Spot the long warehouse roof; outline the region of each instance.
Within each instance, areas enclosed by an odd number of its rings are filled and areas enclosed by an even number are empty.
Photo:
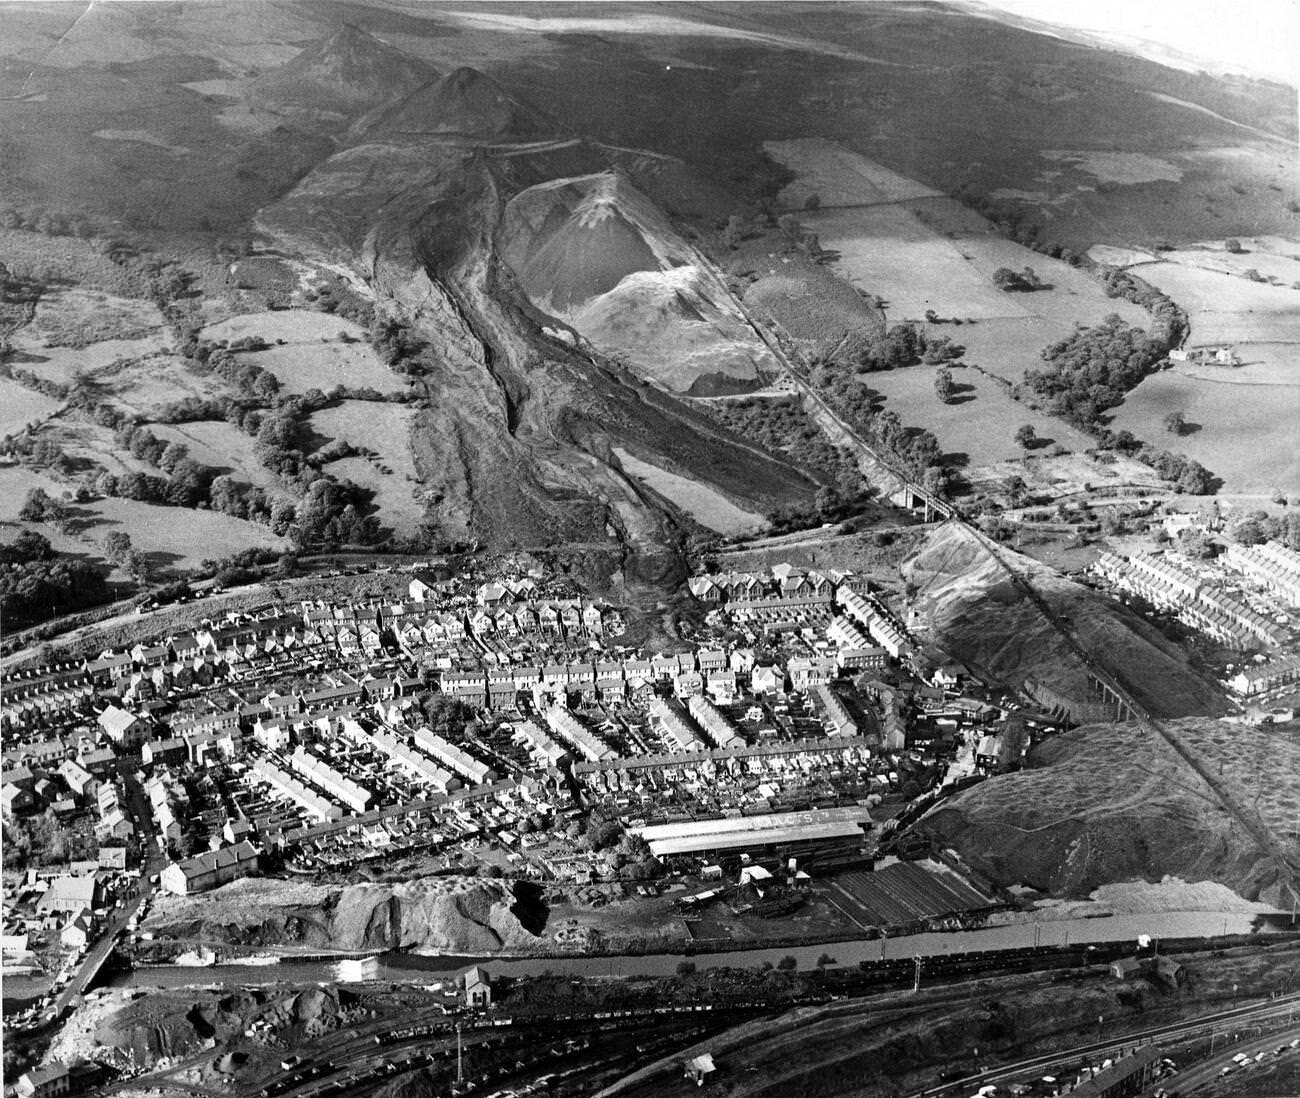
[[[758,831],[732,831],[716,833],[703,833],[677,838],[654,839],[649,841],[651,852],[656,858],[707,850],[741,849],[763,845],[843,839],[862,839],[864,830],[857,824],[848,821],[798,825],[766,829]]]

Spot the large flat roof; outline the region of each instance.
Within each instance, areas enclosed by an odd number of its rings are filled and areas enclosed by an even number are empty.
[[[648,842],[677,839],[698,836],[715,838],[726,833],[754,833],[768,830],[846,822],[856,825],[870,823],[871,817],[868,808],[857,805],[792,812],[769,813],[742,817],[730,817],[719,819],[683,821],[629,829]]]
[[[687,854],[695,852],[744,849],[760,845],[800,843],[862,838],[864,833],[857,823],[846,821],[776,827],[758,830],[704,833],[688,836],[650,840],[649,844],[652,854],[657,857]]]

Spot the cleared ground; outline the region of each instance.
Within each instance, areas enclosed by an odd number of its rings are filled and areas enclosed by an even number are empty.
[[[1235,384],[1227,380],[1218,383],[1169,371],[1148,377],[1115,412],[1111,428],[1131,430],[1135,436],[1172,450],[1188,454],[1223,479],[1226,491],[1269,492],[1278,487],[1290,493],[1300,491],[1300,451],[1296,445],[1296,426],[1300,421],[1300,385]],[[1189,426],[1187,434],[1176,437],[1165,431],[1164,418],[1174,410],[1183,413]]]
[[[895,412],[906,425],[923,424],[936,434],[945,453],[964,455],[970,467],[980,467],[1024,456],[1025,451],[1014,441],[1014,433],[1024,424],[1032,425],[1041,442],[1034,452],[1040,452],[1055,442],[1071,450],[1088,449],[1094,441],[1067,424],[1012,400],[1003,385],[972,370],[952,370],[958,393],[952,404],[943,404],[934,393],[935,367],[920,366],[863,375],[863,381],[869,388],[885,396],[885,409]]]
[[[766,527],[764,516],[743,510],[713,489],[699,482],[665,470],[637,458],[624,449],[614,448],[619,460],[627,474],[639,479],[680,508],[702,525],[725,535],[737,535],[753,533]]]

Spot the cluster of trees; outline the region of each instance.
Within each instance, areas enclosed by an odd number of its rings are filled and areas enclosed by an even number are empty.
[[[1257,545],[1272,540],[1279,541],[1293,550],[1300,550],[1300,512],[1290,512],[1282,516],[1272,516],[1263,511],[1255,511],[1245,515],[1232,526],[1231,535],[1236,542],[1245,545]]]
[[[1006,267],[999,268],[994,271],[992,277],[993,282],[1001,289],[1007,292],[1032,292],[1037,290],[1050,288],[1036,273],[1031,267],[1027,266],[1018,272]]]
[[[811,507],[788,507],[775,509],[766,516],[774,533],[783,533],[826,523],[840,522],[858,513],[871,498],[871,491],[854,468],[842,474],[837,485],[826,485],[817,490]]]
[[[0,210],[0,226],[9,229],[20,229],[51,236],[74,236],[82,238],[92,237],[96,231],[96,225],[92,220],[81,214],[69,214],[62,211],[33,208],[24,209],[10,206]]]
[[[73,827],[65,827],[50,809],[39,815],[6,821],[3,863],[5,869],[21,869],[36,865],[58,865],[73,861],[93,860],[97,857],[98,845],[88,820],[84,818]]]
[[[280,390],[279,381],[273,373],[254,363],[242,362],[237,358],[234,349],[222,347],[199,341],[189,356],[191,367],[200,374],[213,373],[230,383],[243,395],[264,402],[270,402]],[[265,349],[265,341],[251,340],[244,349]]]
[[[830,443],[824,434],[803,408],[799,398],[792,396],[773,399],[748,398],[731,401],[702,402],[709,415],[743,438],[776,453],[783,453],[806,467],[834,476],[839,476],[843,470],[853,466],[844,452]]]
[[[928,336],[920,326],[912,323],[902,323],[894,326],[884,333],[869,340],[858,355],[858,366],[865,371],[878,371],[913,366],[919,364],[936,365],[955,361],[964,355],[965,347],[944,336]]]
[[[325,285],[318,290],[307,293],[306,298],[319,310],[327,313],[334,314],[353,321],[368,329],[374,323],[374,312],[373,305],[354,293],[342,283]]]
[[[422,373],[431,363],[428,359],[431,349],[428,343],[419,337],[408,327],[392,317],[376,317],[372,320],[369,331],[370,342],[380,359],[392,369],[400,373],[415,375]]]
[[[84,561],[57,554],[44,536],[25,531],[12,542],[0,548],[0,614],[10,626],[32,624],[66,613],[109,601],[109,589],[104,577],[98,569]]]
[[[1023,384],[1045,403],[1048,411],[1086,429],[1098,429],[1102,414],[1122,401],[1125,394],[1153,371],[1168,353],[1166,344],[1137,327],[1129,325],[1112,313],[1100,325],[1080,329],[1072,335],[1049,346],[1041,353],[1048,369],[1026,371]]]
[[[148,489],[131,484],[123,491],[121,482],[130,478],[116,478],[115,483],[104,482],[103,489],[107,495],[127,495],[131,498],[142,498],[130,492],[144,492],[157,501],[180,507],[195,507],[207,500],[216,471],[190,458],[187,447],[180,442],[159,440],[147,427],[126,423],[115,432],[115,441],[139,460],[147,462],[169,475],[161,487]],[[141,484],[158,479],[145,477]]]
[[[275,563],[280,573],[287,575],[297,567],[297,559],[295,554],[278,554],[275,550],[253,547],[219,559],[203,559],[198,573],[214,578],[219,586],[228,587],[250,582],[258,578],[260,566]]]
[[[105,536],[102,546],[108,560],[121,567],[139,582],[147,582],[150,576],[151,568],[146,556],[134,548],[129,534],[121,531],[113,531]]]
[[[1150,466],[1175,485],[1178,491],[1196,495],[1211,494],[1215,488],[1215,478],[1212,473],[1194,459],[1149,445],[1136,438],[1130,431],[1124,430],[1116,433],[1103,429],[1097,432],[1098,444],[1104,449],[1114,450],[1132,456]]]
[[[1160,343],[1162,356],[1180,344],[1188,333],[1188,321],[1185,312],[1168,296],[1128,271],[1104,266],[1098,272],[1107,296],[1127,300],[1141,307],[1151,315],[1153,322],[1152,339]]]
[[[927,429],[906,427],[894,412],[879,409],[871,392],[852,375],[820,366],[814,372],[814,383],[829,399],[831,404],[870,444],[890,454],[915,478],[929,484],[933,482],[936,490],[942,489],[934,474],[927,474],[927,470],[941,465],[942,449],[936,436]]]
[[[71,515],[69,507],[64,501],[51,496],[43,488],[37,487],[28,491],[18,516],[21,521],[36,523],[47,523],[61,532],[66,533],[70,529]]]

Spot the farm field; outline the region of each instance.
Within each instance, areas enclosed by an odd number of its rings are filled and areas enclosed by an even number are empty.
[[[1137,272],[1140,277],[1169,295],[1188,313],[1191,327],[1189,346],[1224,344],[1258,344],[1300,342],[1300,290],[1256,282],[1202,266],[1169,261],[1142,265]],[[1193,252],[1190,257],[1198,260],[1207,253]]]
[[[1296,426],[1300,421],[1300,385],[1279,385],[1218,383],[1172,371],[1156,374],[1144,380],[1115,412],[1112,430],[1128,429],[1140,438],[1194,458],[1223,480],[1226,492],[1267,493],[1279,488],[1289,493],[1300,492],[1300,450],[1296,445]],[[1182,411],[1192,430],[1177,439],[1167,433],[1162,422],[1171,411]]]
[[[222,421],[200,421],[180,424],[150,424],[149,428],[155,436],[163,440],[179,442],[188,448],[190,457],[200,463],[233,475],[239,480],[262,487],[275,487],[279,482],[274,474],[256,461],[252,453],[252,439],[233,424]]]
[[[43,293],[36,306],[29,328],[33,336],[49,344],[83,345],[108,340],[134,340],[166,332],[165,319],[153,302],[118,296],[90,289],[67,288]]]
[[[922,318],[926,310],[982,320],[994,317],[1023,318],[1030,315],[1021,295],[1009,295],[998,289],[959,253],[952,242],[921,223],[906,207],[891,205],[857,209],[828,209],[802,215],[799,221],[818,236],[823,248],[840,254],[830,266],[858,289],[884,297],[889,323]]]
[[[16,366],[29,370],[40,378],[63,384],[70,382],[78,373],[94,374],[120,359],[138,359],[154,355],[167,349],[169,341],[160,333],[136,339],[110,339],[92,343],[80,348],[64,347],[46,347],[29,326],[18,331],[11,340],[15,353],[13,361]]]
[[[896,413],[904,424],[923,425],[935,433],[945,453],[966,455],[969,467],[976,468],[1021,457],[1024,453],[1012,436],[1023,424],[1031,424],[1042,442],[1039,453],[1055,442],[1072,451],[1090,448],[1094,441],[1062,421],[1013,401],[1001,384],[974,371],[957,369],[952,372],[959,392],[952,404],[942,404],[933,392],[936,368],[921,366],[864,375],[864,385],[885,397],[885,409]]]
[[[422,518],[421,509],[413,500],[415,485],[390,473],[383,472],[372,459],[358,456],[336,460],[323,466],[323,471],[339,480],[349,480],[373,492],[373,502],[381,524],[399,534],[410,534],[418,530]]]
[[[240,359],[260,366],[275,374],[285,392],[299,394],[314,389],[326,391],[336,385],[373,388],[382,393],[397,392],[403,389],[400,377],[381,362],[367,341],[367,333],[360,325],[340,317],[315,311],[290,309],[242,315],[221,321],[204,329],[204,338],[215,341],[259,337],[273,345],[267,350],[241,353]]]
[[[928,308],[942,316],[976,320],[974,324],[930,326],[929,331],[948,336],[967,347],[967,359],[1010,381],[1019,381],[1027,369],[1040,367],[1042,348],[1072,333],[1076,323],[1095,324],[1114,312],[1133,325],[1147,326],[1149,319],[1142,309],[1123,300],[1107,298],[1096,280],[1067,264],[1033,252],[984,229],[986,222],[951,200],[939,198],[910,206],[885,206],[869,209],[820,211],[801,218],[818,235],[824,248],[840,253],[831,267],[862,290],[885,297],[889,324],[922,317]],[[992,283],[992,273],[1002,266],[1018,270],[1030,266],[1053,289],[1012,295],[1000,290]]]
[[[83,504],[70,504],[73,526],[69,535],[60,533],[41,523],[29,526],[49,539],[55,550],[100,558],[100,544],[108,533],[116,529],[130,534],[134,547],[148,555],[156,567],[167,569],[196,569],[203,559],[222,557],[252,547],[287,549],[289,542],[272,534],[267,528],[212,511],[184,510],[117,498],[106,498]],[[18,466],[0,467],[0,521],[6,528],[5,541],[23,524],[18,522],[18,513],[28,492],[38,486],[57,498],[67,489],[62,482]]]
[[[19,383],[8,378],[0,378],[0,437],[20,432],[28,423],[44,419],[59,408],[59,402],[38,392],[28,389]]]
[[[767,526],[764,516],[740,508],[717,491],[689,478],[670,472],[637,458],[621,447],[613,449],[626,473],[638,479],[680,508],[699,524],[724,535],[754,534]]]
[[[815,195],[821,207],[851,207],[895,202],[921,197],[938,196],[940,192],[894,171],[835,142],[821,138],[802,138],[793,140],[765,142],[764,151],[799,177],[778,194],[778,201],[784,208],[802,210],[810,197]]]
[[[410,444],[414,410],[406,405],[352,400],[345,400],[338,405],[315,412],[310,421],[313,432],[327,439],[341,439],[376,453],[374,458],[356,456],[329,463],[324,469],[333,475],[347,478],[374,491],[380,522],[399,532],[412,532],[419,524],[422,509],[413,505],[412,498],[417,476]]]

